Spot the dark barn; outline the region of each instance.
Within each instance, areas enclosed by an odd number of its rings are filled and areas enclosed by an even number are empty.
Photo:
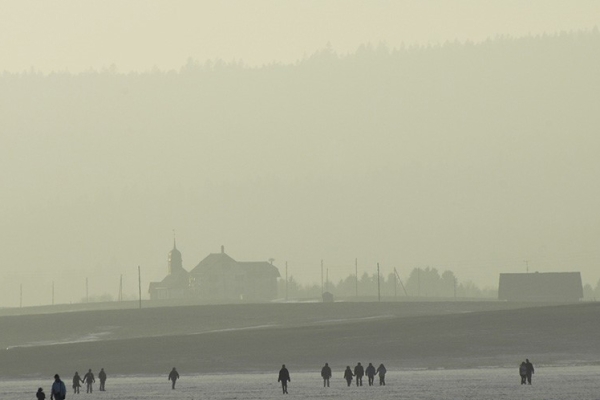
[[[500,274],[498,296],[499,300],[512,301],[555,302],[577,302],[583,298],[583,292],[582,281],[580,272],[563,272],[537,273],[506,273]]]

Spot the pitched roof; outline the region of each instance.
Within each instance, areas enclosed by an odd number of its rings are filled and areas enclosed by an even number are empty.
[[[212,253],[206,257],[189,272],[192,274],[201,274],[210,272],[223,271],[228,271],[239,267],[238,262],[226,254],[224,253]]]
[[[234,271],[248,274],[252,276],[271,277],[280,277],[279,269],[266,261],[252,262],[238,262],[225,253],[213,253],[204,258],[199,264],[190,271],[190,274],[202,274],[218,272],[227,272]]]
[[[167,275],[158,285],[158,287],[165,287],[170,289],[183,288],[187,288],[189,285],[189,273],[184,270]]]
[[[261,262],[238,262],[238,264],[250,274],[257,276],[266,276],[278,278],[280,275],[278,268],[268,262],[265,261]]]

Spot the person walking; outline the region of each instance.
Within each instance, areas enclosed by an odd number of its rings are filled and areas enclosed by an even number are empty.
[[[381,365],[377,368],[376,373],[379,374],[379,382],[380,386],[383,385],[385,386],[385,376],[387,371],[384,365],[383,364],[379,364]]]
[[[328,363],[325,363],[325,365],[322,369],[321,371],[321,375],[324,381],[324,387],[329,387],[330,385],[330,379],[332,375],[332,373],[331,369],[328,365]]]
[[[344,372],[344,378],[347,382],[347,385],[350,386],[352,382],[354,375],[352,371],[350,366],[347,366],[346,370]]]
[[[93,374],[91,369],[89,369],[87,373],[84,376],[83,380],[86,384],[86,393],[91,393],[93,392],[93,388],[92,384],[96,381],[95,380],[94,374]]]
[[[527,367],[525,361],[524,361],[520,364],[519,369],[519,373],[521,380],[521,385],[527,384],[526,383],[527,371]]]
[[[285,364],[284,364],[279,372],[278,382],[281,382],[283,394],[288,394],[287,385],[288,382],[291,382],[291,380],[288,369],[286,368]]]
[[[365,372],[368,378],[368,384],[369,386],[373,386],[374,381],[374,377],[376,373],[375,367],[371,364],[373,363],[369,363],[368,367],[366,368]]]
[[[66,396],[66,387],[64,383],[60,378],[58,374],[55,374],[54,377],[55,381],[53,383],[51,387],[51,394],[50,399],[53,400],[64,400]]]
[[[80,392],[80,387],[81,387],[80,383],[84,382],[81,378],[77,371],[76,373],[75,371],[75,375],[73,376],[72,383],[74,394],[79,394]]]
[[[525,361],[527,371],[526,372],[527,383],[531,386],[532,376],[534,373],[534,368],[532,363],[527,359],[526,358],[526,363]]]
[[[180,378],[179,374],[174,366],[168,377],[169,378],[167,379],[172,381],[172,390],[176,389],[175,388],[176,381]]]
[[[43,393],[43,388],[40,387],[36,393],[36,399],[39,400],[45,400],[46,398],[46,396],[44,392]]]
[[[104,368],[101,368],[101,372],[100,370],[98,377],[99,375],[100,385],[99,390],[101,391],[105,391],[105,384],[107,377],[106,372],[105,374]]]
[[[356,385],[358,386],[362,386],[362,379],[364,375],[364,369],[360,362],[358,362],[354,369],[354,374],[356,377]]]

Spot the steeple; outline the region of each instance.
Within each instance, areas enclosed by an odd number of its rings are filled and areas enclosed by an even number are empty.
[[[173,244],[173,248],[168,254],[168,274],[178,273],[183,270],[182,261],[182,256],[180,251],[176,247],[176,241],[175,232],[173,229],[173,236],[174,234],[173,240],[174,240]]]

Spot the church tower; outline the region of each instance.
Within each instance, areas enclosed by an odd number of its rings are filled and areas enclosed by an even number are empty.
[[[183,271],[182,260],[182,256],[180,251],[176,247],[176,241],[174,237],[174,246],[172,250],[168,254],[168,274],[176,274]]]

